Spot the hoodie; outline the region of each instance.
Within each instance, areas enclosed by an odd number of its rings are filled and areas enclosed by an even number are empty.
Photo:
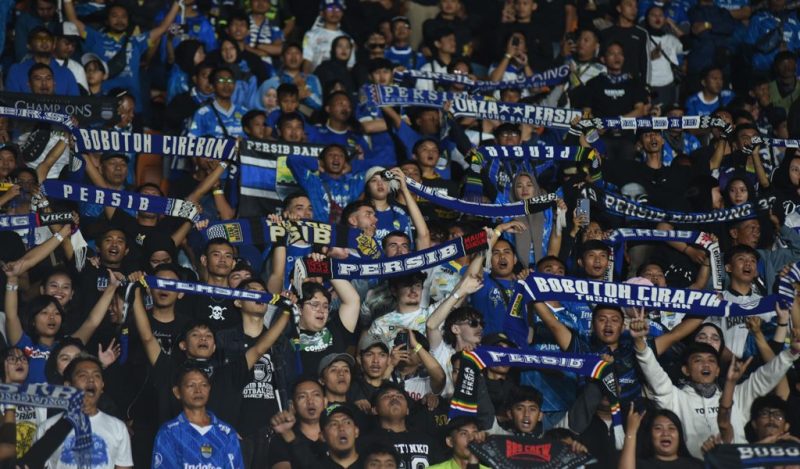
[[[692,456],[702,459],[701,444],[711,436],[718,434],[717,416],[721,391],[717,388],[711,398],[704,398],[691,386],[678,387],[674,385],[667,374],[659,364],[652,350],[648,347],[643,351],[637,351],[636,355],[641,369],[652,392],[652,398],[658,408],[671,410],[680,417],[683,426],[687,446]],[[746,380],[735,386],[731,416],[731,423],[734,430],[734,444],[747,443],[744,430],[749,418],[750,407],[755,398],[765,395],[771,391],[791,367],[796,358],[789,349],[780,353],[773,359],[753,372]]]

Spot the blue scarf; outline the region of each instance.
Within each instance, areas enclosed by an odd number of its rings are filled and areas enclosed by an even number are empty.
[[[73,425],[75,433],[75,444],[74,449],[78,467],[82,469],[90,469],[92,460],[92,436],[91,423],[88,416],[82,412],[83,396],[83,391],[72,387],[50,385],[41,383],[31,384],[16,384],[2,383],[0,387],[0,403],[14,405],[25,405],[39,407],[56,408],[64,410],[66,419]]]
[[[746,305],[737,304],[719,299],[718,292],[691,290],[598,281],[537,273],[532,273],[524,280],[518,281],[515,297],[512,307],[520,308],[529,301],[572,301],[614,305],[620,307],[643,307],[647,309],[683,312],[690,315],[731,317],[748,316],[774,312],[776,303],[782,298],[776,294],[761,298],[757,303]],[[518,299],[517,294],[522,294]]]
[[[487,218],[516,217],[543,211],[552,205],[558,198],[556,194],[549,194],[528,199],[518,202],[507,204],[485,204],[460,200],[438,192],[436,189],[418,183],[410,178],[406,178],[407,186],[412,193],[425,199],[438,206],[467,215],[477,216]],[[393,173],[386,171],[386,178],[394,178]]]
[[[621,117],[584,119],[577,123],[574,129],[588,130],[618,129],[635,131],[641,129],[665,130],[674,129],[688,130],[691,129],[698,129],[707,130],[713,128],[718,128],[728,133],[733,131],[733,127],[718,117],[706,116],[657,117]]]
[[[707,212],[674,212],[643,204],[628,199],[623,196],[602,190],[596,187],[583,188],[584,195],[612,214],[633,219],[655,222],[666,222],[680,224],[717,223],[753,218],[757,215],[757,211],[769,210],[769,202],[765,199],[759,202],[757,206],[752,203],[746,203],[735,207]]]
[[[624,246],[624,242],[635,241],[678,241],[698,245],[709,252],[711,276],[714,290],[719,290],[723,289],[723,281],[724,269],[723,258],[718,242],[714,242],[709,234],[704,232],[673,230],[668,231],[652,229],[635,229],[621,228],[613,231],[605,241],[611,245],[614,251],[615,269],[617,273],[621,272],[623,256],[619,252]]]
[[[485,231],[480,231],[473,234],[453,239],[430,248],[405,255],[390,258],[368,259],[363,260],[350,258],[343,260],[339,260],[327,258],[321,261],[316,261],[309,258],[298,259],[295,264],[295,286],[299,280],[308,277],[317,277],[341,279],[376,278],[385,278],[405,275],[424,270],[452,261],[472,253],[486,250],[488,246]]]
[[[25,215],[0,215],[0,231],[15,231],[22,237],[28,247],[35,245],[35,228],[39,226],[47,226],[72,222],[72,216],[71,212],[52,212],[43,214],[32,213]]]
[[[246,219],[224,220],[210,224],[204,232],[205,237],[209,240],[215,238],[224,238],[233,244],[248,244],[287,245],[302,242],[316,246],[336,246],[336,231],[333,226],[325,223],[310,221],[288,221],[278,224],[272,222],[265,218],[244,218]]]
[[[479,346],[473,350],[462,352],[461,364],[450,406],[449,416],[451,419],[462,416],[477,416],[477,398],[476,394],[478,374],[486,367],[507,366],[521,368],[569,372],[589,378],[599,380],[603,385],[605,393],[610,397],[613,427],[615,439],[622,436],[622,419],[620,405],[618,399],[619,394],[615,376],[611,364],[598,356],[594,355],[559,352],[544,352],[496,347]]]
[[[582,115],[581,110],[529,105],[520,103],[511,103],[474,99],[463,93],[455,93],[413,89],[392,86],[372,85],[366,85],[363,90],[361,102],[378,107],[397,106],[414,106],[442,108],[446,100],[451,103],[450,111],[454,115],[522,124],[528,124],[552,128],[559,128],[568,129],[573,119]]]
[[[472,93],[481,93],[492,92],[503,89],[524,89],[548,87],[562,83],[568,78],[570,72],[568,64],[555,68],[549,69],[541,73],[536,73],[530,77],[522,76],[512,80],[507,80],[498,82],[473,80],[466,75],[445,73],[428,72],[413,70],[395,71],[394,76],[395,81],[412,86],[419,80],[430,80],[437,84],[448,85],[463,85]]]
[[[100,129],[72,129],[79,152],[147,153],[184,157],[199,157],[223,161],[232,160],[237,156],[237,142],[234,138],[211,137],[177,136],[150,134]]]
[[[518,145],[514,146],[484,146],[476,149],[485,159],[533,160],[548,160],[575,161],[580,151],[580,147],[573,146],[553,145]]]
[[[167,215],[197,221],[200,215],[196,206],[192,203],[184,200],[157,196],[143,195],[138,193],[100,188],[95,186],[60,181],[51,179],[44,182],[42,186],[43,192],[49,197],[76,202],[89,203],[118,208]]]
[[[161,278],[155,276],[150,275],[143,277],[142,284],[151,289],[170,291],[195,295],[209,296],[239,300],[253,301],[275,305],[284,308],[292,309],[292,303],[287,298],[264,291],[242,290],[193,282]]]

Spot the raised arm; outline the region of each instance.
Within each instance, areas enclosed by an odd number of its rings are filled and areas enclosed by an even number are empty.
[[[481,275],[468,273],[461,280],[456,287],[453,292],[440,302],[438,306],[427,320],[426,325],[427,336],[431,350],[436,348],[442,343],[442,333],[440,328],[450,313],[456,306],[461,304],[469,295],[478,291],[483,285],[483,278]]]
[[[149,44],[157,44],[161,38],[168,30],[170,26],[175,20],[180,9],[179,2],[174,2],[162,22],[150,31],[148,40]],[[184,0],[184,4],[187,8],[194,4],[194,0]]]
[[[22,337],[23,331],[18,311],[18,298],[19,278],[14,266],[10,264],[7,264],[2,267],[7,278],[5,297],[4,301],[5,319],[5,323],[7,338],[10,345],[16,345]]]
[[[228,162],[220,162],[218,163],[214,162],[216,165],[213,170],[209,172],[205,179],[187,196],[185,200],[190,201],[197,204],[201,198],[213,188],[218,183],[220,178],[228,166]]]
[[[71,237],[71,227],[69,223],[61,227],[58,233],[43,243],[28,251],[23,257],[16,261],[7,265],[12,266],[17,277],[26,272],[47,258],[50,254],[56,250],[63,240]]]
[[[703,322],[703,318],[687,318],[689,317],[683,319],[683,321],[670,331],[654,339],[657,357],[659,356],[672,347],[676,343],[682,340],[700,326]]]
[[[91,337],[99,326],[108,311],[117,289],[124,278],[122,274],[108,270],[109,280],[108,286],[90,312],[87,318],[79,328],[71,336],[81,340],[85,346],[88,343]]]
[[[86,27],[84,23],[79,19],[77,15],[73,4],[73,0],[63,0],[63,9],[67,20],[75,24],[81,37],[85,38],[86,34]]]
[[[411,349],[409,352],[417,354],[430,377],[432,393],[437,395],[444,390],[446,382],[446,376],[442,367],[434,357],[417,342],[416,337],[412,330],[408,329],[409,343]]]
[[[263,356],[278,339],[288,323],[292,313],[291,309],[283,307],[279,313],[280,316],[264,334],[263,332],[254,345],[249,348],[246,352],[246,358],[248,369],[252,369],[259,358]]]
[[[270,293],[279,294],[284,288],[287,250],[286,246],[278,245],[280,246],[274,246],[271,255],[271,270],[267,282],[267,289]]]
[[[361,302],[357,291],[349,281],[338,279],[331,279],[331,283],[341,302],[339,313],[340,319],[345,328],[351,333],[355,332],[359,316]]]
[[[154,335],[144,306],[143,297],[141,288],[137,288],[135,292],[135,297],[133,307],[134,319],[136,327],[146,355],[151,365],[155,365],[158,358],[162,351],[160,345]]]
[[[735,388],[737,383],[751,362],[753,357],[748,358],[748,360],[743,362],[738,360],[734,357],[732,362],[729,367],[719,404],[719,409],[717,421],[720,432],[722,443],[729,444],[733,442],[734,436],[734,430],[731,421],[731,412],[734,402],[733,400]]]
[[[534,308],[537,314],[545,325],[552,333],[556,342],[563,351],[568,350],[573,335],[572,331],[557,319],[546,303],[542,302],[534,302]]]
[[[426,222],[413,195],[409,190],[406,182],[406,178],[398,166],[390,170],[394,175],[400,186],[400,191],[405,199],[408,212],[415,229],[416,250],[428,249],[431,245],[430,233]]]
[[[634,404],[630,403],[625,430],[625,438],[623,447],[619,457],[618,469],[636,469],[636,457],[637,435],[643,416],[644,418],[645,410],[640,414],[635,411]]]
[[[49,172],[52,167],[61,156],[66,148],[66,144],[63,140],[59,140],[48,153],[44,160],[36,169],[36,173],[38,181],[42,182],[46,179]]]

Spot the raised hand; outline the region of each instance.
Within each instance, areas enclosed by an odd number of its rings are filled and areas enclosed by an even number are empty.
[[[635,435],[639,428],[642,420],[647,411],[643,410],[640,414],[635,411],[635,406],[631,402],[627,416],[626,435]]]
[[[108,346],[104,351],[102,348],[102,344],[98,344],[98,351],[97,355],[102,364],[104,368],[107,368],[117,360],[121,353],[121,349],[120,345],[116,343],[116,341],[113,337]]]
[[[729,382],[734,383],[738,382],[741,378],[753,359],[753,356],[749,357],[746,361],[738,360],[734,356],[730,365],[727,372],[726,378]]]
[[[271,426],[274,431],[279,434],[283,434],[291,430],[295,424],[296,418],[292,411],[293,407],[289,409],[291,410],[284,411],[274,415],[270,421]]]
[[[634,315],[630,322],[628,327],[630,334],[633,338],[643,338],[647,336],[649,332],[649,320],[645,316],[644,307],[640,308],[633,308],[634,312]]]

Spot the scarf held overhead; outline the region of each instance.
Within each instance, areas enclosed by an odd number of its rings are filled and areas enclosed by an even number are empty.
[[[449,196],[436,189],[421,184],[410,178],[406,178],[407,186],[412,193],[425,199],[432,203],[441,207],[468,215],[477,216],[486,218],[517,217],[544,211],[558,200],[558,196],[553,193],[535,197],[518,202],[506,204],[486,204],[461,200]],[[386,178],[391,180],[396,176],[388,170],[385,174]]]
[[[555,68],[549,69],[541,73],[535,73],[529,77],[523,76],[513,80],[506,80],[498,82],[473,80],[466,75],[461,74],[441,73],[413,70],[395,71],[394,76],[395,81],[413,86],[417,80],[430,80],[437,84],[448,85],[464,85],[470,93],[476,93],[491,92],[503,89],[523,89],[548,87],[562,83],[566,80],[570,72],[568,64]]]
[[[105,206],[144,212],[154,213],[197,221],[199,217],[197,206],[189,201],[158,196],[143,195],[138,193],[108,189],[87,185],[54,180],[46,180],[43,185],[43,189],[48,197],[76,202],[89,203]]]
[[[616,378],[610,363],[595,355],[566,353],[542,352],[495,347],[480,346],[469,352],[462,352],[462,360],[448,414],[451,419],[462,416],[477,416],[477,380],[482,370],[487,367],[506,366],[522,368],[569,372],[599,381],[603,385],[605,393],[611,400],[612,421],[615,435],[622,432],[622,423]]]
[[[519,103],[511,103],[474,99],[463,93],[441,92],[380,85],[365,85],[362,94],[362,102],[379,107],[394,106],[417,106],[439,108],[443,108],[446,101],[451,103],[450,110],[454,115],[521,124],[529,124],[538,126],[567,129],[574,118],[581,116],[581,110],[530,105]]]
[[[535,273],[531,273],[526,279],[517,282],[517,291],[523,294],[523,304],[532,301],[572,301],[614,305],[618,307],[642,307],[646,309],[682,312],[699,316],[749,316],[774,312],[776,303],[781,298],[777,295],[769,295],[751,303],[735,304],[721,299],[718,292],[680,289],[642,285],[607,282]]]
[[[295,278],[316,277],[343,279],[372,278],[379,278],[399,276],[428,269],[451,261],[475,252],[484,251],[488,248],[486,232],[480,231],[472,234],[453,239],[424,250],[401,256],[371,260],[338,260],[329,258],[319,261],[308,258],[299,259],[295,264]]]
[[[583,189],[583,195],[598,204],[604,209],[614,215],[653,222],[664,222],[685,224],[698,223],[712,223],[754,218],[759,211],[769,210],[769,203],[764,199],[757,205],[746,203],[735,207],[707,212],[680,212],[670,211],[647,205],[640,204],[620,195],[601,190],[593,187]]]
[[[194,295],[211,296],[221,298],[226,298],[236,300],[246,300],[292,308],[291,302],[287,298],[264,291],[242,290],[205,284],[201,283],[169,279],[149,275],[142,278],[141,283],[151,289],[164,290]]]
[[[82,469],[90,469],[92,460],[92,436],[91,423],[88,416],[82,412],[83,398],[83,391],[72,387],[43,384],[20,384],[2,383],[0,387],[0,403],[10,405],[24,405],[38,407],[55,408],[64,410],[66,419],[73,425],[75,433],[75,444],[74,449],[78,467]]]
[[[613,247],[616,264],[615,268],[617,272],[621,272],[623,257],[619,251],[623,248],[625,242],[634,241],[658,241],[662,242],[675,241],[698,245],[709,252],[711,276],[714,290],[719,290],[723,289],[723,279],[724,271],[723,258],[718,241],[714,241],[709,233],[704,232],[673,230],[668,231],[652,229],[637,229],[621,228],[611,232],[605,241]]]
[[[280,245],[297,244],[301,242],[316,246],[335,246],[336,232],[331,225],[325,223],[308,221],[285,221],[281,223],[274,223],[265,218],[248,218],[244,219],[226,220],[210,224],[204,232],[207,239],[220,238],[226,239],[233,244],[257,244]]]
[[[21,93],[1,91],[0,96],[0,106],[6,106],[11,109],[34,110],[44,112],[55,113],[75,117],[79,124],[83,126],[98,125],[109,125],[119,121],[118,106],[118,101],[116,97],[95,96],[80,96],[46,95],[27,93]]]
[[[41,226],[47,226],[59,224],[72,223],[72,212],[52,212],[43,214],[32,213],[24,215],[0,215],[0,231],[16,231],[25,239],[28,246],[33,246],[35,239],[35,228]]]

